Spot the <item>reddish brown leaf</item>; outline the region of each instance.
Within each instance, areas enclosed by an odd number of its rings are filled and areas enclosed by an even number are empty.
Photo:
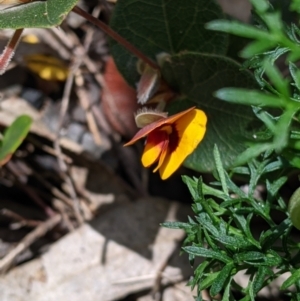
[[[102,99],[103,110],[106,117],[108,121],[111,125],[115,131],[126,137],[132,137],[137,131],[137,129],[134,118],[134,114],[138,108],[135,89],[129,86],[120,74],[112,58],[110,57],[107,62],[104,74],[105,86],[103,90]]]

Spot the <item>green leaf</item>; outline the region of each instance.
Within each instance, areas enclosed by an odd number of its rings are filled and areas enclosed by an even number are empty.
[[[230,278],[232,269],[234,268],[234,266],[233,262],[230,262],[223,267],[215,280],[212,285],[210,289],[210,295],[212,296],[216,296],[223,288],[226,283]]]
[[[221,20],[215,20],[206,24],[206,28],[210,30],[217,31],[225,32],[236,35],[249,38],[264,40],[270,43],[270,36],[268,32],[254,27],[251,25],[244,24],[237,21]]]
[[[281,290],[285,290],[290,287],[290,286],[295,284],[296,282],[300,280],[300,269],[299,269],[295,271],[294,271],[290,277],[284,281],[280,288]]]
[[[212,237],[218,236],[218,229],[214,226],[213,222],[208,214],[204,212],[202,212],[196,217],[195,218],[198,222],[201,225],[210,232]]]
[[[48,0],[46,1],[39,1],[17,6],[11,7],[4,10],[0,10],[0,28],[2,29],[11,28],[9,29],[30,28],[39,28],[37,27],[46,28],[57,26],[60,25],[67,15],[73,8],[77,4],[78,0]]]
[[[220,272],[219,271],[217,272],[212,273],[205,275],[205,276],[201,281],[199,284],[200,290],[202,290],[206,289],[212,285]]]
[[[206,195],[211,195],[221,199],[224,200],[228,199],[228,196],[226,195],[221,191],[213,188],[209,186],[204,183],[202,184],[203,194]]]
[[[219,251],[219,252],[204,248],[200,247],[192,246],[186,246],[188,247],[183,247],[183,250],[188,253],[196,256],[200,256],[206,258],[211,258],[216,259],[225,263],[227,263],[231,262],[231,261],[230,257],[226,256],[226,255]]]
[[[231,277],[227,284],[222,297],[222,301],[230,301],[231,289],[232,277]]]
[[[110,23],[111,27],[127,40],[134,45],[146,55],[156,61],[156,55],[164,52],[173,55],[180,52],[187,51],[221,54],[226,54],[228,39],[227,34],[216,32],[212,33],[204,28],[205,23],[218,18],[223,18],[224,16],[220,8],[214,1],[200,0],[191,0],[187,1],[177,0],[118,0]],[[111,41],[111,51],[118,68],[125,78],[131,85],[135,85],[139,77],[136,66],[137,58],[132,55],[115,41]]]
[[[195,181],[189,177],[187,176],[183,176],[182,179],[185,184],[186,184],[193,199],[193,200],[197,200],[199,196],[198,193],[197,189],[197,185],[196,181]]]
[[[167,222],[169,221],[162,223],[161,226],[166,228],[175,229],[180,229],[187,230],[192,228],[193,226],[191,224],[182,222]]]
[[[262,40],[258,40],[260,41],[255,41],[251,43],[248,44],[240,53],[241,57],[246,58],[250,58],[256,55],[262,54],[261,53],[277,46],[276,41]]]
[[[261,289],[264,285],[264,282],[267,275],[272,275],[273,273],[273,271],[268,267],[261,266],[257,268],[259,269],[258,270],[252,283],[251,287],[254,295],[256,295]]]
[[[293,0],[291,5],[290,8],[290,9],[298,12],[299,14],[300,12],[300,0]]]
[[[185,165],[190,168],[200,171],[209,172],[214,170],[215,166],[212,151],[216,144],[219,150],[222,155],[223,165],[225,169],[229,168],[233,163],[236,157],[246,148],[244,142],[253,139],[253,134],[256,120],[251,108],[249,107],[223,102],[213,97],[213,92],[227,86],[236,87],[257,87],[253,76],[247,71],[240,71],[241,66],[232,60],[221,56],[216,55],[193,53],[185,53],[183,54],[175,55],[166,60],[162,67],[162,72],[163,76],[170,86],[178,89],[182,95],[186,97],[178,101],[171,102],[168,108],[172,113],[178,112],[192,106],[196,106],[204,111],[208,117],[207,130],[204,138],[195,151],[185,160]]]
[[[290,62],[289,63],[289,70],[292,77],[294,81],[294,83],[298,90],[300,90],[300,71],[294,63]]]
[[[290,220],[288,219],[283,220],[278,226],[273,227],[260,236],[260,241],[262,248],[266,249],[266,250],[270,248],[276,241],[276,240],[288,230],[290,226]]]
[[[290,84],[288,79],[284,79],[281,74],[277,67],[267,60],[267,61],[264,62],[264,66],[266,75],[267,75],[279,93],[286,97],[285,103],[289,101],[290,93],[289,88]]]
[[[273,148],[271,143],[259,143],[261,144],[256,144],[248,148],[243,152],[239,155],[237,157],[234,163],[237,166],[242,165],[246,163],[251,161],[253,158],[257,157],[264,152]]]
[[[252,215],[253,214],[248,215],[247,219],[247,221],[243,215],[240,215],[235,212],[234,214],[233,212],[233,217],[236,222],[239,226],[239,228],[243,231],[247,238],[251,243],[253,245],[259,249],[260,249],[260,245],[258,241],[256,241],[252,235],[250,227],[250,223]]]
[[[218,237],[214,238],[223,245],[232,250],[236,250],[240,248],[246,248],[252,246],[252,243],[248,241],[248,239],[237,236],[233,237],[234,236],[229,236],[222,234],[224,235],[219,235]]]
[[[192,288],[193,290],[195,286],[200,280],[201,279],[202,279],[205,274],[204,272],[207,268],[208,264],[209,266],[209,261],[204,261],[200,264],[199,264],[197,268],[195,269],[194,274],[193,284]]]
[[[266,183],[267,193],[268,196],[267,199],[274,199],[280,188],[287,182],[288,178],[285,176],[284,176],[277,179],[272,183],[270,183],[267,179]]]
[[[274,95],[264,93],[256,90],[252,90],[240,88],[224,88],[215,92],[215,96],[222,100],[234,103],[246,105],[251,105],[261,107],[284,107],[285,103],[285,99]]]
[[[228,196],[229,196],[229,193],[226,181],[225,171],[224,171],[221,159],[220,153],[218,149],[217,145],[215,145],[214,148],[213,152],[216,166],[217,172],[218,170],[218,175],[221,183],[223,192]]]
[[[234,257],[235,260],[240,264],[244,262],[247,263],[255,265],[264,263],[266,259],[266,257],[263,253],[255,251],[248,251],[250,252],[245,252],[236,254]]]
[[[1,143],[0,154],[0,161],[4,161],[7,157],[12,155],[20,145],[21,144],[28,133],[32,122],[32,120],[29,116],[25,115],[22,115],[17,118],[10,126],[5,132]]]

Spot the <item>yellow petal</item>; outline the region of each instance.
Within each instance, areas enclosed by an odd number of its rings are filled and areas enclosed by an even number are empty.
[[[159,161],[157,167],[152,171],[155,172],[162,166],[162,165],[164,161],[168,150],[169,140],[166,140],[162,146],[162,148],[161,153],[159,157]]]
[[[141,160],[144,167],[148,167],[150,166],[158,160],[165,146],[166,141],[168,141],[168,136],[166,132],[164,131],[157,130],[150,133],[147,138],[146,145],[143,152]]]
[[[177,136],[178,140],[176,141],[177,145],[172,145],[172,135],[170,136],[169,147],[164,161],[162,165],[159,170],[160,175],[163,180],[169,177],[176,171],[186,158],[186,157],[194,151],[203,138],[206,131],[207,118],[204,112],[198,109],[194,109],[181,117],[173,123],[173,127],[177,132]]]

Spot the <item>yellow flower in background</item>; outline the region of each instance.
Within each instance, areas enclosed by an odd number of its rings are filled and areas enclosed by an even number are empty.
[[[27,55],[24,59],[27,67],[33,72],[40,76],[42,79],[50,81],[65,81],[68,76],[69,72],[68,66],[65,63],[65,62],[57,58],[51,56],[40,54],[33,54],[31,55]]]
[[[153,164],[158,163],[153,172],[158,170],[162,179],[164,180],[170,177],[180,166],[187,157],[189,155],[194,151],[203,138],[206,131],[207,118],[204,112],[194,107],[169,117],[162,118],[159,120],[149,124],[142,128],[125,146],[131,145],[140,139],[147,136],[146,144],[142,156],[141,160],[144,167],[149,167]]]
[[[27,34],[29,35],[24,35],[22,38],[22,42],[24,42],[30,44],[36,44],[40,42],[40,41],[37,35],[31,34]]]

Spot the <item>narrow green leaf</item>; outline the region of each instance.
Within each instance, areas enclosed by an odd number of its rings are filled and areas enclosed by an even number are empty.
[[[257,144],[250,147],[243,152],[236,158],[235,165],[237,166],[242,165],[246,163],[251,161],[252,159],[257,157],[264,152],[273,148],[271,143],[259,143],[261,144]]]
[[[221,301],[229,301],[233,299],[230,299],[231,292],[231,288],[232,276],[227,283],[226,287],[223,294],[222,299]]]
[[[239,264],[244,262],[252,264],[260,264],[265,262],[266,257],[263,253],[255,251],[248,251],[250,252],[245,252],[239,253],[234,256],[234,258]]]
[[[203,212],[196,217],[195,217],[196,219],[199,223],[200,224],[211,233],[211,235],[215,237],[219,235],[219,231],[218,230],[214,225],[208,214]]]
[[[274,132],[276,128],[276,126],[277,118],[274,118],[271,114],[259,107],[253,107],[253,111],[256,116],[260,119],[271,132]],[[267,133],[267,137],[264,139],[267,140],[272,137],[272,135],[271,133]]]
[[[252,235],[250,227],[250,222],[253,214],[249,214],[247,217],[247,221],[243,215],[237,214],[236,211],[233,215],[233,217],[236,222],[242,230],[251,244],[255,246],[256,248],[260,249],[260,245],[258,241],[256,241]]]
[[[234,251],[234,250],[246,248],[252,246],[252,243],[248,241],[249,240],[244,237],[234,236],[229,236],[222,234],[224,235],[218,235],[215,239],[228,248]]]
[[[282,284],[280,289],[282,290],[286,290],[287,289],[291,286],[295,284],[296,282],[300,280],[300,269],[295,270],[297,271],[292,272],[291,276],[282,283],[284,284]]]
[[[193,227],[190,223],[178,222],[170,222],[166,221],[168,222],[161,223],[161,226],[166,228],[175,229],[180,229],[187,230],[192,228]]]
[[[267,191],[271,198],[274,198],[278,192],[281,187],[287,182],[288,178],[285,176],[282,177],[276,180],[272,183],[271,184],[268,180],[267,183]]]
[[[265,232],[265,233],[261,235],[260,240],[261,245],[263,249],[267,250],[274,244],[276,240],[288,230],[290,226],[290,220],[288,219],[286,219],[283,221],[278,225]]]
[[[261,107],[277,107],[281,108],[285,106],[285,99],[269,94],[264,93],[259,91],[240,88],[224,88],[215,92],[214,94],[216,97],[225,101],[246,105],[251,105]]]
[[[227,200],[228,198],[228,196],[223,193],[225,192],[216,189],[209,186],[204,183],[203,184],[202,186],[203,190],[203,194],[205,195],[209,195],[214,196],[223,200]]]
[[[273,11],[273,12],[263,14],[263,19],[266,24],[272,33],[276,33],[275,34],[279,40],[284,40],[285,37],[282,37],[282,39],[280,39],[280,35],[281,35],[283,29],[283,25],[281,12],[277,11]]]
[[[223,267],[215,280],[212,285],[210,289],[210,294],[211,296],[215,296],[219,293],[220,293],[226,283],[231,277],[231,272],[234,267],[234,266],[233,262],[230,262]]]
[[[207,229],[203,227],[203,231],[206,242],[205,243],[207,246],[208,247],[217,252],[219,251],[219,246],[215,243],[213,235],[207,231]]]
[[[286,102],[289,102],[290,100],[289,82],[288,80],[283,78],[281,74],[275,65],[270,62],[271,61],[266,60],[264,63],[265,72],[266,74],[269,78],[278,92],[282,94],[282,95],[286,97]]]
[[[198,195],[200,199],[204,199],[203,186],[203,184],[202,177],[200,176],[197,182],[197,189]]]
[[[277,161],[269,162],[271,163],[267,164],[264,170],[264,173],[268,173],[272,172],[277,171],[284,168],[284,163],[283,163],[281,158],[279,157]],[[280,181],[284,181],[285,180],[286,182],[286,177],[282,177]],[[282,185],[284,184],[283,182]]]
[[[197,184],[194,180],[187,176],[182,176],[182,179],[185,184],[186,184],[193,199],[193,200],[197,200],[198,198]]]
[[[209,261],[206,260],[199,264],[194,273],[194,283],[192,287],[192,289],[199,283],[201,279],[205,277],[205,271],[207,268],[209,264]]]
[[[257,294],[264,286],[265,279],[267,275],[272,275],[273,273],[270,267],[261,266],[257,268],[259,269],[258,270],[252,283],[252,287],[254,295],[256,296]]]
[[[269,1],[268,3],[266,0],[251,0],[251,2],[257,12],[263,13],[267,11],[270,7]]]
[[[215,145],[214,148],[213,152],[216,166],[217,172],[218,170],[218,176],[219,176],[223,191],[225,195],[229,196],[229,192],[227,186],[226,180],[225,173],[221,159],[220,153],[218,149],[217,145]]]
[[[268,41],[270,41],[270,36],[268,32],[265,32],[260,29],[254,27],[250,25],[244,24],[240,22],[236,21],[222,20],[215,20],[206,24],[206,28],[210,30],[225,32],[236,35],[244,37],[263,40]]]
[[[219,272],[209,273],[211,274],[206,274],[204,279],[199,283],[200,289],[201,290],[202,290],[206,289],[212,285],[220,272],[218,271]]]
[[[287,146],[289,139],[290,129],[291,123],[292,125],[292,120],[298,108],[295,111],[295,109],[291,107],[291,108],[285,110],[283,114],[280,117],[276,125],[276,127],[274,133],[274,142],[273,140],[274,149],[278,152],[279,152]]]
[[[289,70],[294,82],[294,83],[298,90],[300,90],[300,71],[294,63],[290,62],[289,63]]]
[[[183,247],[183,250],[188,253],[193,255],[202,257],[207,258],[212,258],[221,261],[225,263],[229,263],[231,261],[230,257],[227,256],[221,252],[219,252],[215,251],[200,247],[193,246],[189,246],[187,247]]]
[[[13,154],[23,141],[28,133],[29,132],[32,121],[30,117],[26,115],[22,115],[17,118],[7,129],[4,134],[0,151],[0,161],[4,160],[6,157]]]
[[[259,55],[277,46],[277,42],[276,40],[272,41],[268,40],[260,40],[249,43],[242,51],[241,50],[240,56],[244,58],[250,58],[256,55]]]

